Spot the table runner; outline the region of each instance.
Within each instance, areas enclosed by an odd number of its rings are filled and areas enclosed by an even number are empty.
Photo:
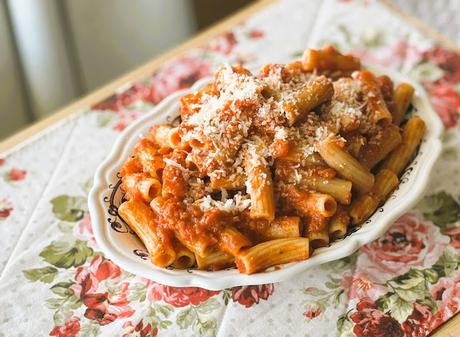
[[[457,124],[460,101],[460,55],[445,49],[410,26],[380,3],[374,1],[302,0],[283,0],[260,11],[240,25],[218,36],[207,44],[169,62],[154,74],[138,82],[127,84],[113,96],[47,130],[36,140],[0,156],[0,336],[345,336],[425,336],[460,310],[460,206],[459,199],[460,169],[460,129]],[[210,74],[221,62],[240,63],[250,68],[268,62],[285,62],[299,56],[306,47],[319,47],[332,43],[342,51],[355,53],[369,63],[376,63],[398,70],[423,83],[446,128],[443,153],[435,168],[425,197],[416,207],[396,221],[383,237],[365,246],[351,256],[302,273],[291,280],[279,283],[211,291],[205,289],[168,287],[126,272],[104,257],[95,243],[86,204],[92,177],[98,164],[107,154],[121,130],[172,92],[189,86],[199,78]]]

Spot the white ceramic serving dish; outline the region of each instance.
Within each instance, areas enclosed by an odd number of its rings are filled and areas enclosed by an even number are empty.
[[[278,268],[272,268],[266,271],[250,275],[241,274],[237,269],[230,269],[214,272],[195,270],[178,270],[157,267],[150,263],[144,246],[117,214],[117,208],[122,197],[119,178],[117,176],[118,171],[124,161],[129,155],[142,134],[146,134],[151,125],[173,120],[178,114],[179,98],[185,94],[192,92],[209,82],[209,78],[198,81],[192,88],[177,92],[165,99],[148,113],[128,127],[119,137],[109,155],[99,167],[95,175],[94,184],[89,196],[89,205],[95,237],[100,248],[105,255],[125,270],[163,284],[175,286],[197,286],[213,290],[217,290],[235,286],[261,284],[288,280],[296,274],[324,263],[346,257],[367,243],[380,237],[397,218],[412,207],[419,200],[428,182],[431,170],[441,151],[440,137],[443,130],[442,124],[432,107],[424,90],[421,86],[398,73],[371,67],[374,72],[388,74],[396,83],[409,82],[416,88],[413,102],[417,114],[427,123],[427,131],[416,156],[402,175],[400,185],[383,205],[360,228],[343,239],[332,243],[330,246],[315,250],[314,254],[307,260],[283,265]]]

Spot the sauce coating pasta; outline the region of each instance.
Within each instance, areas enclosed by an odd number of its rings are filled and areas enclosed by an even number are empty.
[[[142,138],[120,171],[126,201],[121,206],[127,222],[145,243],[154,264],[179,268],[197,267],[202,269],[217,270],[234,264],[244,273],[255,273],[276,265],[309,258],[313,250],[345,236],[350,222],[360,226],[388,196],[398,183],[398,176],[413,156],[424,132],[424,123],[419,117],[411,117],[407,123],[399,124],[407,110],[413,91],[406,82],[395,88],[391,79],[386,76],[378,77],[368,70],[362,69],[358,59],[341,53],[329,46],[321,50],[306,50],[303,60],[285,64],[267,64],[256,75],[241,66],[222,65],[215,75],[214,81],[197,91],[182,97],[179,112],[181,120],[177,126],[159,125],[151,127],[149,134]]]

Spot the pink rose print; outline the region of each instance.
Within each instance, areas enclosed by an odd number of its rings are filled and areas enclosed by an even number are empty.
[[[434,316],[433,329],[449,319],[459,311],[460,307],[460,271],[457,271],[457,274],[448,278],[441,278],[431,289],[431,294],[435,301],[437,305],[438,311]]]
[[[127,107],[136,101],[142,99],[146,95],[148,91],[145,84],[139,82],[135,84],[127,90],[119,94],[115,94],[108,98],[103,101],[96,104],[91,107],[92,110],[105,110],[120,111]]]
[[[27,172],[24,170],[19,169],[15,168],[12,168],[11,170],[7,172],[6,176],[7,180],[12,181],[18,181],[23,180],[26,176]]]
[[[438,81],[434,83],[425,83],[425,87],[428,91],[430,95],[431,102],[444,124],[446,128],[456,127],[460,112],[460,96],[457,92],[453,83],[443,82]]]
[[[265,33],[263,31],[256,29],[251,29],[253,30],[249,31],[248,36],[253,39],[259,39],[264,37]]]
[[[238,43],[237,42],[236,38],[233,32],[226,32],[222,34],[213,39],[205,48],[211,51],[225,55],[229,55],[233,50],[234,46]]]
[[[357,311],[350,315],[350,319],[355,323],[353,330],[357,337],[402,337],[405,335],[399,323],[393,318],[389,314],[385,314],[377,309],[377,307],[373,300],[369,298],[364,298],[356,306]]]
[[[433,63],[443,70],[444,72],[443,78],[441,80],[453,83],[460,82],[460,54],[450,50],[445,49],[441,47],[437,46],[435,48],[425,52],[422,54],[422,58],[429,61]]]
[[[158,104],[163,99],[172,93],[189,87],[195,83],[199,79],[211,74],[210,64],[206,62],[190,56],[184,56],[169,63],[153,76],[152,81],[144,95],[144,99],[154,104]]]
[[[117,112],[118,116],[118,120],[116,124],[112,127],[113,129],[114,130],[120,132],[124,130],[131,122],[135,120],[140,116],[140,112],[136,110],[121,110]]]
[[[235,287],[231,289],[232,291],[232,300],[239,303],[247,308],[251,307],[255,304],[258,304],[260,300],[267,300],[269,296],[273,294],[274,290],[274,284],[264,284],[262,285],[256,285]]]
[[[63,337],[76,337],[78,333],[80,330],[80,318],[78,317],[73,317],[64,324],[66,325],[60,326],[55,326],[51,331],[49,334],[50,336]]]
[[[313,305],[309,305],[308,304],[307,309],[303,314],[306,318],[311,319],[318,317],[321,313],[321,311],[320,307]]]
[[[4,198],[0,198],[0,221],[5,219],[8,218],[13,210],[13,206],[12,205],[8,200]]]
[[[74,236],[79,239],[86,241],[90,247],[95,248],[97,247],[97,245],[93,232],[90,215],[89,212],[85,212],[83,217],[81,221],[74,228]]]
[[[428,306],[414,303],[414,309],[413,311],[402,325],[402,327],[406,335],[406,336],[417,337],[425,337],[432,329],[431,325],[432,325],[433,316],[431,310]]]
[[[97,256],[92,259],[89,266],[77,268],[75,279],[76,283],[70,287],[74,293],[83,303],[87,308],[84,314],[86,318],[95,320],[101,325],[109,324],[118,318],[130,317],[135,311],[130,307],[128,297],[128,283],[122,283],[119,293],[113,294],[106,291],[103,286],[103,281],[108,280],[119,281],[121,274],[120,268],[104,257]]]
[[[0,158],[0,166],[3,166],[5,164],[6,160],[4,158]]]
[[[373,278],[364,271],[358,268],[354,268],[352,271],[348,271],[344,273],[341,283],[342,288],[348,289],[348,297],[351,301],[353,299],[357,299],[368,298],[375,299],[387,292],[386,288],[380,285],[374,283]]]
[[[147,283],[147,288],[148,298],[151,300],[162,300],[171,305],[177,308],[186,306],[190,304],[194,305],[198,305],[203,302],[207,301],[210,297],[214,296],[220,293],[220,291],[212,291],[201,288],[195,287],[186,287],[182,288],[178,287],[173,287],[159,284],[153,281],[149,280]]]
[[[450,243],[454,248],[459,249],[460,249],[460,227],[451,227],[444,230],[444,234],[449,235],[451,240]]]
[[[367,48],[362,48],[358,47],[352,50],[352,54],[362,59],[362,61],[369,63],[374,63],[395,69],[400,68],[403,64],[412,65],[412,66],[418,63],[421,59],[421,51],[415,46],[409,44],[405,41],[399,41],[396,43],[379,50],[377,53]]]
[[[127,109],[130,105],[139,100],[146,101],[157,105],[163,98],[176,91],[190,87],[194,83],[199,79],[210,74],[211,72],[209,63],[190,56],[185,56],[169,63],[155,74],[149,83],[138,82],[130,88],[122,93],[114,95],[96,105],[92,106],[92,110],[111,110],[117,112],[118,117],[117,121],[112,128],[116,131],[123,131],[129,124],[140,116],[141,112],[134,109]]]
[[[442,254],[449,240],[448,237],[441,235],[438,227],[434,225],[431,221],[423,219],[422,215],[417,212],[409,212],[398,219],[381,238],[363,246],[362,251],[367,254],[373,265],[382,271],[399,274],[405,273],[412,267],[431,267]]]
[[[142,318],[134,327],[133,323],[131,321],[125,322],[122,327],[124,329],[122,330],[123,334],[122,337],[152,337],[157,336],[158,330],[157,328],[152,328],[151,322],[144,326]]]

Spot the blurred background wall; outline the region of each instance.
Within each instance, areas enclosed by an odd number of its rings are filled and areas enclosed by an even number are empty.
[[[186,39],[195,33],[254,0],[0,0],[0,140],[30,123],[49,114],[73,100],[141,64]],[[460,44],[460,25],[451,24],[460,22],[460,0],[393,0],[407,12],[419,18]]]
[[[252,1],[249,0],[91,0],[0,0],[0,140],[28,124],[53,112],[71,101],[100,86],[183,41],[195,33]]]

